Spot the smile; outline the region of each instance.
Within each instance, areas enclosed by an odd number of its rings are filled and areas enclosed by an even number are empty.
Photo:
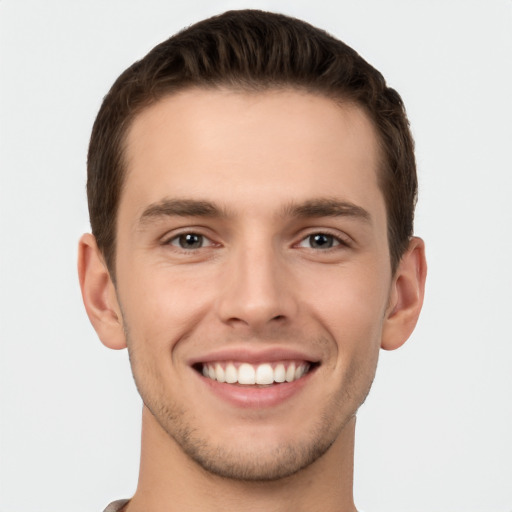
[[[270,385],[284,383],[290,383],[298,380],[305,376],[311,369],[311,363],[306,361],[283,361],[281,362],[269,362],[258,364],[252,364],[245,362],[212,362],[200,364],[198,369],[204,377],[222,383],[245,385]]]

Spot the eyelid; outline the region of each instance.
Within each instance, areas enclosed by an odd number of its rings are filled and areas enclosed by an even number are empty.
[[[203,235],[198,233],[187,232],[173,237],[168,240],[167,244],[177,248],[181,250],[190,251],[202,249],[207,247],[211,247],[215,245],[213,241],[212,241],[207,237]],[[179,246],[179,240],[182,236],[189,235],[193,235],[191,234],[201,237],[202,243],[201,247],[195,248],[187,248]]]
[[[308,235],[301,240],[300,241],[297,245],[298,247],[302,247],[317,250],[327,251],[327,250],[335,248],[341,245],[344,245],[338,238],[330,234],[326,233],[315,233]],[[311,247],[308,245],[306,245],[311,237],[316,235],[317,234],[321,234],[325,236],[331,237],[333,240],[333,244],[331,247],[321,248],[322,247],[317,248]]]
[[[198,250],[203,248],[210,247],[218,246],[220,245],[213,240],[211,235],[206,235],[203,228],[197,227],[188,227],[184,228],[181,228],[165,234],[161,239],[161,245],[166,245],[171,246],[183,251],[190,252],[194,250]],[[173,244],[172,241],[177,241],[180,237],[189,234],[200,236],[207,243],[200,248],[196,249],[185,249],[181,247],[177,244]]]
[[[312,236],[321,234],[332,237],[336,243],[333,247],[322,250],[326,251],[330,249],[334,249],[340,247],[352,247],[353,241],[350,236],[344,233],[338,232],[340,231],[333,232],[333,230],[328,228],[313,228],[309,230],[304,234],[301,234],[301,238],[294,246],[302,247],[302,243]]]

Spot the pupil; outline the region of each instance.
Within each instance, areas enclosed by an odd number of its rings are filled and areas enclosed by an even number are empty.
[[[195,234],[188,234],[179,236],[179,243],[182,248],[191,249],[200,248],[202,244],[202,236]]]
[[[317,248],[331,248],[333,245],[333,241],[331,236],[330,235],[322,234],[315,234],[310,237],[310,242],[312,247]]]

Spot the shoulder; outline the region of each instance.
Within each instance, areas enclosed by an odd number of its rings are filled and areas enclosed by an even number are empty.
[[[107,506],[103,512],[120,512],[123,507],[127,504],[129,500],[127,499],[123,499],[121,500],[117,500],[113,502],[112,502]]]

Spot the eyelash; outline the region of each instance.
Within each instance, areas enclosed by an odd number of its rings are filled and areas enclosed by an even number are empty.
[[[331,250],[335,250],[340,247],[349,247],[350,245],[348,241],[341,237],[325,231],[316,231],[310,233],[302,238],[294,247],[302,247],[323,252]],[[188,253],[202,249],[219,245],[206,236],[200,233],[192,231],[188,231],[177,234],[163,242],[163,245],[169,245]],[[326,243],[328,247],[318,247],[304,246],[303,244],[308,242],[312,243],[314,237],[324,237],[324,239],[328,239]],[[187,237],[195,237],[199,239],[200,247],[183,247],[180,243],[185,241]]]
[[[335,250],[337,248],[348,247],[349,245],[348,241],[341,237],[325,231],[315,231],[303,237],[297,245],[299,247],[304,247],[302,244],[308,241],[311,243],[314,237],[323,237],[328,239],[332,245],[324,248],[320,247],[315,248],[310,246],[306,248],[322,251]]]
[[[208,247],[216,246],[216,244],[210,240],[206,235],[192,231],[186,231],[178,234],[164,241],[164,245],[169,245],[181,250],[188,252],[190,252]],[[181,247],[180,242],[185,240],[188,237],[198,237],[201,241],[201,247]],[[207,241],[207,246],[202,244]]]

